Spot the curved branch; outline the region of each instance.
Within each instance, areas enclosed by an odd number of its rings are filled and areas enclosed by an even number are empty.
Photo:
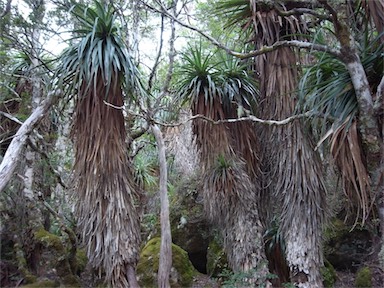
[[[232,55],[237,57],[243,59],[249,58],[261,55],[275,50],[280,47],[294,47],[304,49],[319,51],[328,53],[338,58],[342,56],[339,49],[329,47],[329,46],[307,42],[295,40],[288,40],[284,41],[277,41],[272,45],[268,46],[264,46],[257,50],[251,51],[247,53],[240,53],[234,52]]]
[[[153,122],[159,125],[166,127],[176,127],[184,125],[188,122],[197,119],[201,119],[214,124],[232,123],[245,121],[249,121],[266,125],[272,126],[276,126],[285,125],[290,123],[298,119],[316,116],[321,117],[326,117],[333,119],[320,113],[313,111],[308,111],[304,113],[291,116],[282,120],[264,120],[256,117],[252,115],[246,117],[226,119],[220,120],[214,120],[203,115],[198,114],[190,117],[184,121],[177,123],[172,124],[159,122],[160,121],[153,120]]]

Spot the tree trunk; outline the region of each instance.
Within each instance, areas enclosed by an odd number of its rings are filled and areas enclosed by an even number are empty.
[[[275,208],[281,215],[281,228],[286,244],[286,257],[290,270],[292,282],[299,287],[323,287],[320,270],[323,265],[321,232],[324,221],[325,207],[325,190],[318,158],[300,121],[297,120],[286,125],[272,128],[263,127],[263,168],[269,180],[274,179],[272,183],[267,183],[265,194],[271,194],[276,204]],[[283,119],[291,116],[294,112],[296,104],[296,95],[298,72],[295,64],[298,60],[296,53],[291,48],[282,47],[259,58],[257,63],[261,76],[261,97],[260,104],[261,118],[268,119],[274,118]],[[273,201],[267,207],[274,207]]]
[[[380,121],[383,112],[380,111],[383,106],[384,80],[384,76],[377,88],[376,101],[374,101],[371,89],[362,63],[358,53],[357,46],[350,32],[347,20],[343,18],[344,22],[338,22],[334,23],[337,33],[337,37],[341,44],[342,60],[345,64],[351,78],[358,104],[358,127],[361,138],[367,165],[366,169],[369,175],[369,183],[372,196],[376,201],[380,221],[381,233],[384,235],[384,145],[383,139],[384,135],[384,125],[383,120]],[[384,236],[382,237],[382,253],[384,256]],[[344,6],[344,14],[347,8]]]
[[[160,168],[160,189],[161,215],[160,219],[161,223],[161,242],[159,263],[158,276],[158,287],[163,288],[170,288],[169,277],[171,271],[172,263],[172,246],[171,231],[169,217],[169,202],[167,192],[167,166],[165,152],[165,147],[163,137],[159,128],[157,125],[152,125],[152,130],[157,142],[158,148],[158,153]]]
[[[127,276],[127,280],[130,288],[138,288],[139,286],[138,282],[137,281],[136,275],[135,268],[133,265],[129,264],[127,264],[127,270],[126,274]]]

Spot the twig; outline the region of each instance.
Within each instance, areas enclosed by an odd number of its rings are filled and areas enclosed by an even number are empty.
[[[21,125],[23,124],[23,122],[19,120],[19,119],[12,115],[6,112],[2,111],[0,111],[0,115],[1,115],[18,124]]]

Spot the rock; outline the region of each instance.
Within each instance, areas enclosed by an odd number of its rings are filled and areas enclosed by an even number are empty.
[[[35,231],[34,236],[37,245],[41,247],[41,257],[38,262],[37,273],[42,278],[46,277],[48,280],[57,281],[61,284],[65,286],[76,287],[80,287],[80,282],[78,278],[72,273],[69,263],[66,249],[61,240],[58,236],[50,233],[43,228],[41,228]]]
[[[372,238],[368,230],[361,228],[356,228],[350,232],[350,228],[340,220],[337,219],[332,222],[333,227],[326,232],[326,240],[324,249],[325,257],[333,266],[337,270],[341,270],[350,269],[361,264],[372,251]]]
[[[209,243],[212,237],[211,226],[206,219],[203,211],[203,207],[201,197],[198,192],[197,183],[197,179],[190,179],[187,181],[183,181],[177,189],[176,195],[172,202],[171,216],[170,214],[172,233],[172,241],[187,252],[191,262],[198,271],[202,273],[207,273],[206,267],[207,263],[207,251]]]
[[[157,273],[158,269],[161,239],[157,237],[152,239],[146,244],[142,250],[137,268],[137,272],[139,284],[143,287],[157,287]],[[188,258],[188,253],[177,245],[172,244],[172,265],[170,281],[170,285],[175,288],[182,287],[190,287],[194,276],[198,273]]]

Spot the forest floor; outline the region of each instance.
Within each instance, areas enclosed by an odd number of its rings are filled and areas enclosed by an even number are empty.
[[[336,271],[337,273],[337,279],[333,287],[334,288],[350,288],[356,287],[355,282],[355,273],[348,271]],[[371,267],[372,272],[372,284],[371,288],[383,288],[384,286],[384,271],[382,268],[378,267]]]
[[[355,282],[355,273],[350,271],[337,271],[337,279],[334,284],[333,288],[352,288],[356,287]],[[207,275],[203,274],[199,274],[194,278],[192,288],[218,288],[222,286],[215,280],[211,278]],[[371,266],[372,272],[372,285],[370,288],[384,288],[384,270],[379,267]]]

